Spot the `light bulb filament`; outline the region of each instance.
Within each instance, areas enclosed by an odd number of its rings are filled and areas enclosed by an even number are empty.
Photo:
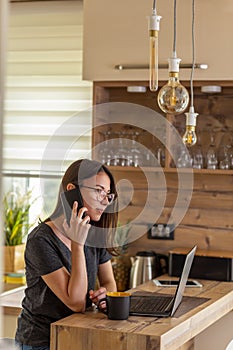
[[[177,100],[176,95],[175,89],[173,86],[171,95],[170,99],[170,103],[171,107],[175,107],[176,105]]]
[[[154,30],[151,30],[150,33],[150,78],[150,90],[152,91],[156,91],[158,88],[158,31]]]
[[[148,17],[149,21],[149,36],[150,40],[149,49],[149,80],[149,86],[151,91],[156,91],[158,88],[158,35],[160,23],[161,16],[156,15],[155,2],[152,11],[152,15]]]
[[[183,137],[183,143],[188,147],[192,147],[197,141],[197,137],[195,131],[195,126],[191,125],[186,125],[186,131]]]
[[[192,144],[193,140],[193,136],[190,132],[189,134],[188,132],[187,139],[188,144]]]

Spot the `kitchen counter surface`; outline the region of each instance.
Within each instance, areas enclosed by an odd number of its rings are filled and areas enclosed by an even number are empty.
[[[0,295],[0,305],[4,314],[7,315],[13,315],[18,316],[21,310],[21,303],[24,296],[24,291],[26,287],[25,285],[11,284],[4,284],[2,288],[2,292]]]
[[[94,309],[82,314],[74,314],[53,324],[51,328],[51,350],[61,350],[67,348],[71,350],[81,349],[90,350],[94,348],[97,350],[103,349],[116,350],[134,350],[138,349],[149,350],[173,350],[177,349],[181,350],[194,349],[194,338],[200,333],[225,315],[229,313],[233,310],[233,282],[224,282],[201,280],[199,281],[203,284],[203,288],[186,288],[184,298],[180,306],[172,318],[161,318],[130,316],[128,320],[120,321],[108,320],[106,315]],[[131,291],[137,291],[156,292],[168,294],[174,292],[175,288],[156,287],[152,281],[143,284]]]
[[[214,323],[222,318],[233,310],[233,282],[220,282],[216,281],[198,280],[203,284],[203,288],[186,288],[184,298],[182,303],[172,318],[160,318],[130,316],[128,320],[124,321],[114,321],[108,320],[106,316],[95,309],[88,311],[84,314],[74,314],[57,322],[52,324],[51,345],[51,350],[61,350],[68,348],[71,350],[81,349],[90,350],[94,349],[99,350],[105,348],[111,350],[135,350],[139,349],[148,350],[162,350],[177,349],[181,350],[193,349],[194,338],[204,330]],[[1,306],[5,315],[9,315],[18,316],[21,310],[21,302],[24,295],[25,286],[13,286],[12,290],[7,289],[2,293],[0,298]],[[151,281],[139,286],[131,291],[140,291],[166,293],[173,293],[175,289],[157,287]]]

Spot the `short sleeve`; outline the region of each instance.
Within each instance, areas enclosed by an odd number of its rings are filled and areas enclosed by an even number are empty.
[[[102,264],[108,261],[112,258],[112,256],[105,248],[101,248],[100,251],[99,260],[99,264]]]
[[[31,268],[29,269],[38,276],[44,275],[55,271],[64,265],[59,257],[59,253],[54,244],[48,237],[39,236],[35,236],[30,239],[27,242],[25,255],[26,265]]]

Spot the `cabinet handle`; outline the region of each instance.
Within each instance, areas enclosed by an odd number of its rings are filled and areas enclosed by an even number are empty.
[[[115,65],[115,69],[118,70],[123,70],[136,69],[134,70],[141,69],[149,69],[149,65],[144,65],[122,64],[118,64],[120,65]],[[208,69],[208,65],[203,63],[196,63],[195,65],[194,63],[194,68],[197,69]],[[187,64],[183,63],[185,64],[180,64],[180,68],[183,69],[187,69],[192,68],[192,64],[190,63]],[[159,64],[158,67],[162,69],[166,69],[168,68],[168,64]]]

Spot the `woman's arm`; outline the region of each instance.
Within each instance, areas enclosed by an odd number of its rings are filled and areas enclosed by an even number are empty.
[[[111,263],[111,261],[110,260],[105,263],[99,265],[98,276],[100,287],[98,290],[92,291],[94,290],[89,291],[89,294],[92,301],[97,305],[98,305],[98,301],[106,296],[106,291],[117,291],[117,288],[115,280]]]
[[[78,247],[74,247],[75,243],[72,242],[72,268],[70,274],[65,267],[63,267],[51,273],[42,276],[43,280],[58,298],[69,308],[75,312],[83,312],[85,309],[86,298],[87,284],[87,278],[86,263],[85,258],[84,251],[82,246]]]
[[[80,209],[76,217],[77,207],[76,201],[73,208],[69,227],[66,222],[63,224],[67,236],[71,238],[71,254],[72,258],[71,265],[71,273],[69,273],[65,267],[63,267],[51,273],[42,276],[43,279],[48,286],[63,303],[72,310],[76,312],[82,312],[85,310],[86,302],[86,295],[88,283],[87,278],[86,261],[84,251],[84,245],[90,226],[87,222],[91,219],[87,216],[83,219],[82,218],[85,208]]]
[[[110,260],[105,263],[99,265],[98,273],[98,277],[100,285],[101,286],[105,287],[107,291],[116,291],[117,289],[115,280],[112,267],[111,260]]]

